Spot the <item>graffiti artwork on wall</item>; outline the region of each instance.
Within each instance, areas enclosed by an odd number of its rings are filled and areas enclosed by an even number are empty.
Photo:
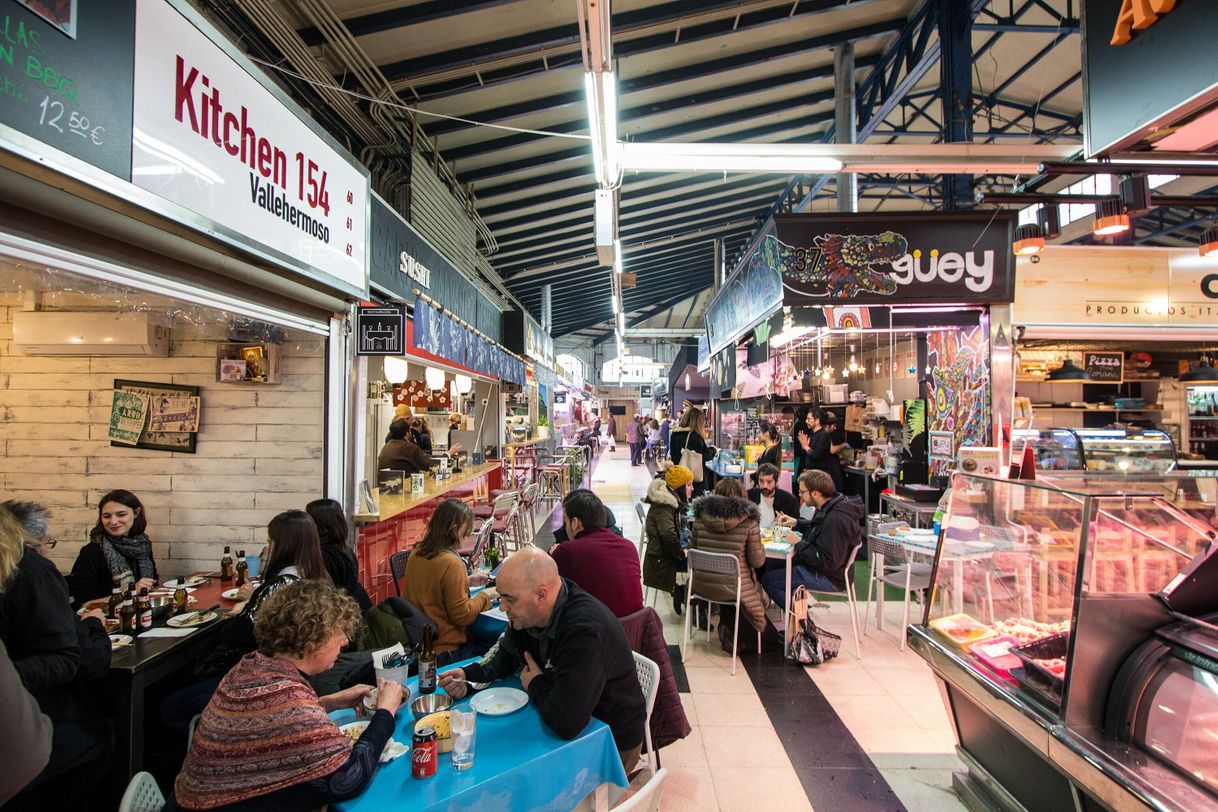
[[[931,432],[950,432],[954,437],[954,450],[966,446],[991,446],[991,391],[988,340],[985,330],[981,325],[967,329],[935,331],[927,334],[927,358],[931,370],[928,400],[929,428]],[[932,475],[947,474],[954,466],[954,459],[932,460]]]

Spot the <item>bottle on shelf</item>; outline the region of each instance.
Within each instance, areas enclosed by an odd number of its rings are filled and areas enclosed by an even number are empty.
[[[235,587],[242,587],[247,581],[248,565],[245,556],[245,550],[238,550],[238,555],[235,572],[236,574],[236,580]]]
[[[230,546],[225,546],[223,554],[220,563],[220,573],[221,581],[227,582],[233,579],[235,575],[234,568],[234,564],[230,549]]]
[[[152,614],[152,607],[147,587],[141,589],[135,607],[137,618],[137,623],[139,631],[144,631],[152,628],[153,623]]]
[[[424,628],[422,649],[418,659],[418,689],[421,694],[431,694],[435,692],[437,686],[436,663],[436,656],[433,646],[432,627],[428,623]]]

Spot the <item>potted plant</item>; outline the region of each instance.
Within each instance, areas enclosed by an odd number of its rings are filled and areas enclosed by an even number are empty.
[[[549,438],[549,422],[547,417],[543,414],[538,419],[536,428],[537,432],[537,437],[544,440]]]

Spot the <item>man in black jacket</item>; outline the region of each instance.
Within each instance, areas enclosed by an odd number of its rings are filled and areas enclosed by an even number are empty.
[[[795,528],[804,535],[795,547],[792,586],[802,585],[813,590],[843,592],[846,586],[846,579],[853,575],[844,571],[851,551],[861,543],[861,520],[865,511],[862,500],[837,493],[831,476],[822,470],[805,471],[799,479],[800,496],[804,503],[817,509],[810,521],[785,517],[779,523]],[[774,601],[785,607],[787,602],[785,591],[785,572],[779,568],[770,568],[761,575],[762,586]]]
[[[568,580],[560,577],[554,560],[537,548],[526,548],[511,555],[496,576],[501,605],[511,624],[484,661],[440,674],[440,685],[457,701],[466,694],[466,684],[457,680],[488,683],[519,673],[522,685],[547,726],[564,739],[574,739],[594,716],[609,726],[628,774],[639,760],[646,718],[645,702],[636,674],[633,656],[620,621],[599,601]]]
[[[758,505],[761,516],[760,526],[764,529],[773,527],[779,516],[797,517],[799,512],[799,503],[793,494],[778,487],[778,482],[780,475],[779,469],[771,463],[762,463],[756,471],[757,486],[748,491],[749,500]]]

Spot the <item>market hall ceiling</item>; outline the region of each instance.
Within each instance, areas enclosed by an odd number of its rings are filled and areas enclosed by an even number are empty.
[[[400,207],[407,203],[411,169],[449,178],[475,213],[477,247],[516,298],[539,318],[542,285],[553,285],[553,334],[605,338],[613,330],[609,270],[597,263],[593,231],[594,169],[587,141],[560,137],[588,133],[576,0],[196,0],[256,58],[279,67],[270,72],[373,170],[374,188]],[[614,0],[612,7],[613,50],[618,78],[619,133],[623,140],[801,143],[831,140],[834,115],[833,47],[854,43],[860,129],[875,143],[934,143],[944,137],[936,19],[942,0]],[[811,210],[834,210],[833,179],[755,174],[628,174],[620,190],[620,232],[626,272],[637,273],[637,286],[623,291],[627,328],[681,305],[713,285],[714,239],[723,240],[729,268],[758,226],[784,199],[811,197]],[[1078,0],[962,0],[978,11],[973,23],[971,101],[976,142],[1080,143],[1082,95]],[[860,210],[919,210],[942,206],[941,176],[860,176]],[[432,165],[408,167],[405,160],[413,142]],[[443,118],[370,103],[363,97],[387,99]]]

